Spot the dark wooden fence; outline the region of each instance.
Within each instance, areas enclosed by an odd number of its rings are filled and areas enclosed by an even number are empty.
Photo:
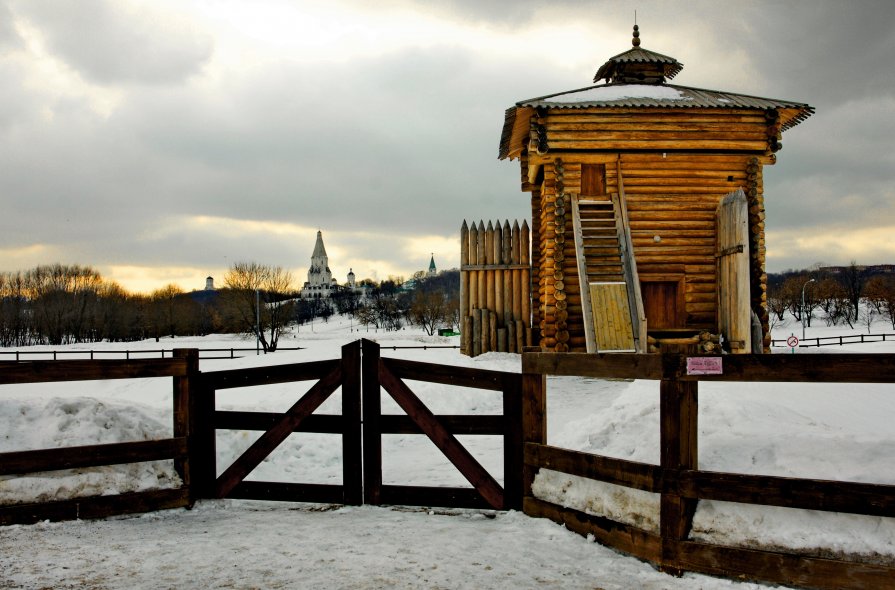
[[[873,383],[895,383],[895,355],[863,354],[797,355],[734,355],[715,357],[722,374],[697,375],[688,370],[688,354],[563,354],[528,351],[522,355],[522,374],[443,366],[381,357],[379,344],[365,340],[343,346],[341,359],[200,373],[197,350],[177,350],[173,359],[0,362],[0,384],[156,377],[172,377],[173,435],[171,439],[0,453],[0,476],[172,458],[184,484],[176,489],[0,507],[0,524],[99,517],[191,505],[196,499],[220,497],[355,504],[398,504],[465,507],[522,508],[528,515],[548,518],[676,574],[688,571],[822,589],[845,588],[895,589],[895,567],[771,551],[721,546],[688,539],[697,503],[702,499],[870,515],[895,518],[895,485],[888,485],[699,471],[697,427],[699,381],[743,381]],[[659,380],[661,464],[653,465],[567,450],[546,445],[546,375]],[[658,533],[546,502],[533,496],[531,484],[541,468],[660,494],[660,525]],[[294,431],[341,434],[344,472],[342,485],[246,481],[246,476]],[[382,485],[382,434],[426,434],[472,485],[467,488]],[[435,416],[413,392],[407,381],[420,381],[503,392],[503,411],[501,415]],[[315,381],[290,409],[283,413],[222,411],[215,408],[216,390],[299,381]],[[504,481],[502,487],[457,440],[456,435],[498,435],[504,438]],[[262,430],[262,436],[217,477],[215,431],[219,429]],[[317,415],[314,410],[341,387],[342,415]],[[382,391],[394,398],[406,415],[381,414]]]
[[[549,518],[583,534],[593,534],[597,541],[658,565],[662,570],[675,574],[687,571],[822,589],[854,588],[895,589],[895,567],[798,555],[782,552],[720,546],[688,539],[694,511],[700,499],[891,517],[895,517],[895,485],[886,485],[699,471],[697,425],[699,381],[895,383],[895,355],[865,354],[796,355],[733,355],[718,357],[722,375],[689,375],[686,354],[639,355],[635,354],[564,354],[528,352],[523,353],[524,513]],[[606,378],[650,379],[659,381],[660,411],[660,465],[654,465],[560,449],[546,444],[546,375],[567,375]],[[540,500],[531,494],[532,479],[541,468],[660,494],[660,532],[656,533]]]
[[[156,377],[173,377],[173,439],[0,453],[0,476],[155,460],[173,459],[183,484],[179,488],[113,496],[83,497],[64,501],[0,506],[0,524],[90,518],[187,506],[201,498],[233,498],[355,504],[396,504],[458,507],[521,508],[521,375],[382,358],[378,343],[363,339],[343,346],[340,359],[200,373],[198,349],[176,350],[172,359],[0,362],[0,384]],[[292,432],[338,433],[342,439],[343,480],[341,485],[271,482],[245,479]],[[466,488],[382,485],[382,434],[420,434],[427,435],[472,485]],[[404,379],[503,392],[503,415],[435,416],[407,386]],[[301,381],[315,381],[286,413],[216,410],[216,391]],[[501,486],[457,440],[456,435],[503,435],[505,484]],[[218,429],[264,431],[260,438],[217,476],[215,436]],[[339,388],[342,406],[341,415],[314,414],[315,410]],[[394,398],[407,415],[382,415],[381,390]]]
[[[62,520],[105,517],[114,514],[134,513],[187,506],[192,503],[190,485],[191,481],[190,408],[194,383],[191,379],[198,371],[198,356],[196,351],[178,350],[171,359],[67,361],[0,362],[0,384],[167,377],[173,378],[172,404],[173,408],[173,438],[167,439],[0,453],[0,476],[172,459],[183,484],[178,488],[138,492],[109,496],[84,497],[45,503],[27,503],[0,506],[0,525],[32,523],[42,520]]]

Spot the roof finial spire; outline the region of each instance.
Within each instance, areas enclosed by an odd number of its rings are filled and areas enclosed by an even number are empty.
[[[639,27],[635,24],[633,28],[633,33],[632,44],[635,48],[640,46],[639,31]],[[635,12],[635,23],[636,21],[636,10]]]

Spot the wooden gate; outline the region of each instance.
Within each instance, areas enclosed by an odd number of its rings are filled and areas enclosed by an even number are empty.
[[[192,442],[204,460],[194,465],[193,485],[197,497],[233,498],[354,504],[396,504],[457,507],[521,508],[522,439],[521,422],[521,374],[443,366],[381,357],[379,345],[366,339],[343,346],[341,360],[337,360],[202,373],[197,412],[208,419],[198,419]],[[342,434],[343,485],[246,481],[246,477],[293,432],[316,432]],[[382,434],[425,434],[471,484],[471,488],[382,485]],[[402,380],[408,379],[503,392],[503,415],[435,416]],[[217,411],[214,407],[214,392],[222,389],[307,380],[318,380],[286,413]],[[501,435],[504,439],[504,486],[500,485],[455,437],[459,435]],[[265,430],[261,437],[216,478],[215,429]],[[341,386],[342,415],[316,415],[312,413]],[[384,388],[407,415],[382,415],[381,392]]]

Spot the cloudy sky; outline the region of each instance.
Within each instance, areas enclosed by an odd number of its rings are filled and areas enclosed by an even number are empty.
[[[597,68],[609,57],[629,48],[635,7],[644,47],[673,56],[686,65],[674,83],[809,103],[817,114],[785,134],[776,166],[765,168],[769,271],[814,264],[895,263],[895,4],[889,0],[685,2],[425,0],[240,0],[0,0],[0,270],[22,270],[50,262],[90,265],[132,291],[151,291],[173,281],[187,290],[203,287],[207,274],[220,278],[233,262],[252,261],[284,267],[303,283],[317,230],[322,230],[334,275],[342,282],[351,267],[359,278],[406,277],[426,267],[432,252],[440,269],[459,265],[458,231],[463,220],[527,219],[530,196],[519,191],[519,163],[496,160],[504,110],[519,100],[589,85]]]

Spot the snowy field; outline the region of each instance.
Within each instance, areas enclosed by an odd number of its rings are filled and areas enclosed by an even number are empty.
[[[192,510],[174,510],[134,517],[0,528],[0,588],[542,588],[756,589],[766,587],[688,574],[682,580],[666,576],[646,564],[606,549],[553,523],[510,512],[277,504],[226,500],[201,502]],[[782,383],[700,383],[700,469],[895,484],[895,386]],[[0,386],[0,452],[167,437],[171,435],[171,379]],[[548,440],[549,444],[655,464],[659,460],[658,383],[649,381],[607,381],[579,378],[551,378],[548,382]],[[895,563],[895,519],[702,501],[694,520],[693,538],[734,545],[788,548],[813,554],[859,557],[883,563]],[[202,371],[337,358],[342,344],[364,337],[382,343],[384,356],[508,371],[520,371],[519,355],[491,353],[470,360],[454,349],[390,350],[384,347],[458,343],[458,338],[427,337],[412,329],[392,333],[359,331],[347,320],[335,318],[282,338],[281,345],[305,348],[231,360],[202,360]],[[171,461],[0,479],[0,504],[178,486]],[[535,494],[545,499],[654,530],[658,525],[658,496],[544,471],[535,482]],[[340,444],[336,435],[293,434],[249,479],[319,483],[341,482]],[[468,485],[423,436],[386,435],[383,442],[384,484]],[[437,413],[500,413],[500,394],[412,382],[411,387]],[[285,411],[308,386],[287,384],[219,392],[217,408]],[[128,343],[128,349],[253,347],[254,342],[227,336]],[[502,480],[500,437],[460,437],[498,481]],[[219,472],[261,433],[218,431]],[[874,352],[895,354],[895,342],[802,349],[797,354]],[[808,329],[808,338],[860,331],[816,326]],[[775,339],[802,332],[795,322],[777,328]],[[321,413],[339,412],[338,394],[320,409]],[[879,321],[871,331],[892,333],[891,324]],[[92,344],[81,349],[122,349],[122,345]],[[396,405],[386,400],[385,412],[400,413]]]

